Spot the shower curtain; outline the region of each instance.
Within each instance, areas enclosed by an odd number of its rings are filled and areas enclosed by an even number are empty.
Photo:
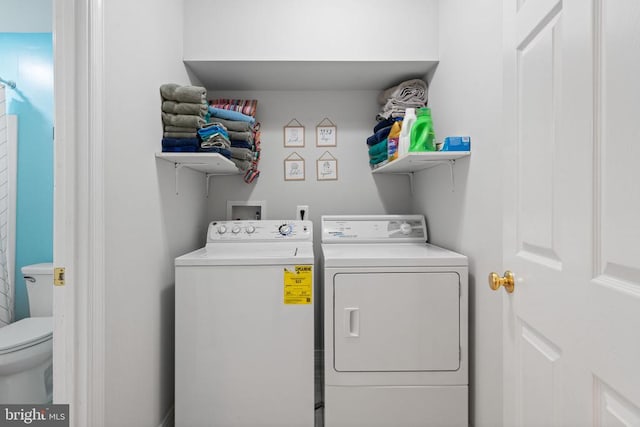
[[[14,317],[13,300],[13,289],[8,272],[8,254],[7,256],[8,242],[9,198],[8,181],[8,134],[6,114],[5,89],[4,85],[0,83],[0,327],[6,326],[12,322]]]

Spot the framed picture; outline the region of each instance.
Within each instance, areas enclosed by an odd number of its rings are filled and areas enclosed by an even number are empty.
[[[284,160],[284,181],[305,181],[305,160],[301,156],[294,152]]]
[[[303,125],[294,118],[288,124],[284,126],[284,147],[305,147],[305,129]]]
[[[333,147],[337,146],[337,126],[327,118],[324,118],[316,127],[316,147]]]
[[[316,164],[316,172],[317,180],[338,180],[338,160],[327,151],[326,150],[324,154],[317,159]]]

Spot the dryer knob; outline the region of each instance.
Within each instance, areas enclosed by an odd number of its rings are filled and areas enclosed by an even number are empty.
[[[247,234],[251,234],[255,232],[255,227],[251,225],[250,225],[246,227],[246,232]]]
[[[218,234],[225,234],[227,230],[226,226],[222,225],[219,225],[217,229]]]
[[[284,236],[285,236],[289,235],[292,231],[292,226],[289,224],[282,224],[279,228],[279,233]]]
[[[231,231],[232,231],[233,234],[238,234],[240,232],[241,228],[238,226],[234,226]]]
[[[400,225],[400,230],[403,235],[408,235],[410,234],[412,229],[411,225],[405,222]]]

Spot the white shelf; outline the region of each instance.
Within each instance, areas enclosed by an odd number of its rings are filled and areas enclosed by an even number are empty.
[[[167,152],[155,153],[155,157],[161,159],[174,163],[175,171],[175,186],[176,194],[179,194],[179,172],[183,166],[193,170],[205,173],[206,193],[208,197],[209,189],[209,178],[218,175],[237,175],[242,173],[233,162],[218,153],[199,153],[181,152],[175,153]]]
[[[410,78],[425,78],[428,72],[437,65],[438,60],[390,61],[312,61],[256,60],[202,60],[184,59],[184,63],[198,79],[201,85],[210,90],[382,90]]]
[[[186,153],[182,152],[176,153],[171,153],[164,152],[160,153],[156,153],[155,157],[172,162],[178,167],[185,167],[211,175],[229,175],[240,174],[241,172],[232,161],[217,153]]]
[[[440,151],[436,152],[421,152],[409,153],[376,169],[372,170],[372,173],[385,174],[392,174],[411,173],[438,165],[439,164],[455,160],[470,155],[470,151]]]

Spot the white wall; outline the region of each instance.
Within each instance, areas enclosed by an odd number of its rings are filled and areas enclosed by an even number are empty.
[[[310,205],[310,219],[314,221],[316,237],[319,237],[319,222],[321,214],[364,213],[405,213],[410,207],[408,180],[402,176],[373,176],[370,171],[366,141],[376,123],[375,117],[379,109],[376,100],[379,91],[266,91],[225,93],[208,91],[208,98],[231,95],[241,98],[258,99],[257,119],[261,124],[261,140],[262,152],[259,167],[262,173],[254,184],[245,184],[239,176],[213,177],[209,200],[210,219],[225,219],[227,200],[267,200],[268,219],[282,219],[295,218],[295,207],[299,204]],[[338,160],[338,181],[317,181],[316,176],[316,160],[327,150]],[[283,160],[295,151],[305,159],[306,181],[284,181]],[[283,128],[293,117],[305,126],[305,147],[298,148],[283,147]],[[315,135],[316,127],[327,116],[337,127],[337,147],[316,147]]]
[[[0,32],[52,32],[53,21],[52,16],[52,4],[53,0],[3,0],[0,4]]]
[[[225,44],[222,33],[212,32],[209,37],[211,43],[203,43],[202,36],[197,30],[185,32],[184,47],[186,59],[223,60],[315,60],[319,61],[336,60],[358,61],[363,60],[405,61],[410,60],[429,60],[437,56],[437,28],[431,25],[432,17],[437,11],[437,0],[396,0],[392,5],[386,0],[347,1],[341,0],[306,1],[288,0],[245,0],[241,2],[218,0],[185,0],[185,16],[189,17],[190,27],[194,29],[211,27],[210,17],[233,17],[231,22],[242,26],[240,30],[233,32],[233,41]],[[413,34],[420,33],[421,37],[410,37],[402,28],[410,28]]]
[[[106,275],[106,419],[103,425],[121,427],[158,426],[173,404],[174,257],[203,245],[206,217],[203,175],[186,169],[181,171],[179,196],[175,194],[173,163],[154,159],[154,153],[161,150],[160,85],[167,82],[189,84],[182,61],[182,0],[147,0],[134,4],[124,0],[105,1],[104,31],[105,43],[104,67],[106,100],[104,120],[105,137]]]
[[[440,166],[417,174],[415,181],[415,210],[426,214],[429,224],[430,238],[432,242],[458,251],[467,255],[470,263],[470,334],[471,345],[470,386],[471,421],[474,426],[494,427],[502,424],[501,303],[502,295],[490,290],[486,278],[491,271],[502,272],[502,257],[501,146],[504,142],[501,130],[502,74],[501,40],[502,28],[502,2],[498,0],[478,2],[470,0],[451,0],[440,2],[440,61],[431,85],[429,103],[433,111],[435,131],[439,140],[448,135],[471,135],[472,153],[470,158],[459,160],[455,166],[455,192],[451,191],[450,173],[448,166]]]

